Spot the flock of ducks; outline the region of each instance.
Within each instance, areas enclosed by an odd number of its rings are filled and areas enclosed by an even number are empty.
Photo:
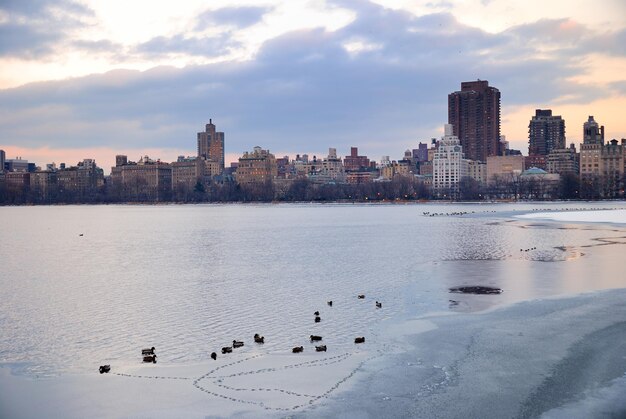
[[[155,347],[142,349],[142,354],[143,362],[148,363],[156,363],[157,356],[155,352]],[[244,347],[244,341],[233,340],[231,345],[223,347],[221,349],[222,354],[232,353],[234,349]],[[253,336],[254,342],[258,344],[265,344],[265,337],[258,334],[258,333]],[[309,338],[311,343],[317,343],[322,341],[324,337],[317,335],[310,335]],[[99,370],[100,374],[107,373],[111,370],[111,365],[100,365]],[[323,345],[315,345],[315,352],[327,352],[327,345]],[[304,352],[304,347],[302,346],[292,347],[292,353],[300,353]],[[360,344],[365,342],[365,336],[359,336],[354,339],[354,344]],[[314,311],[314,322],[318,324],[321,320],[319,311]],[[382,308],[382,303],[378,301],[375,301],[376,310]],[[217,359],[217,352],[212,352],[210,356],[213,360]],[[357,299],[365,299],[365,294],[358,294]],[[333,301],[331,300],[326,302],[329,307],[333,307]]]
[[[233,340],[232,345],[223,347],[221,349],[222,354],[232,353],[234,349],[244,346],[244,342],[242,341]],[[254,342],[258,344],[265,344],[265,337],[256,333],[253,338]],[[309,338],[311,343],[319,342],[323,340],[323,337],[318,335],[310,335]],[[327,352],[327,345],[315,345],[315,352]],[[321,322],[320,312],[318,311],[313,312],[315,324]],[[304,352],[304,347],[302,346],[292,347],[292,353],[300,353]],[[354,339],[355,344],[365,343],[365,336],[361,336]],[[375,301],[375,307],[378,309],[382,308],[382,303],[378,301]],[[210,356],[213,360],[217,359],[217,352],[212,352]],[[358,294],[357,299],[365,299],[365,294]],[[333,301],[331,300],[326,302],[329,307],[333,307]]]
[[[142,349],[143,362],[147,362],[156,363],[155,347],[144,349]],[[245,346],[243,341],[233,340],[232,345],[223,347],[221,349],[222,354],[232,353],[234,349]],[[265,344],[265,338],[257,333],[253,338],[254,342],[258,344]],[[321,342],[324,337],[317,335],[310,335],[309,338],[311,343]],[[315,345],[315,352],[327,352],[327,345],[323,345]],[[110,365],[102,365],[99,369],[100,373],[108,373],[111,369]],[[304,352],[304,346],[292,347],[292,353],[300,353]],[[365,336],[361,336],[354,339],[354,344],[360,344],[365,342]],[[314,311],[314,322],[319,323],[321,319],[319,311]],[[378,301],[375,301],[375,307],[378,309],[382,308],[382,303]],[[213,360],[217,359],[217,352],[212,352],[210,356]],[[365,299],[365,294],[360,294],[356,297],[359,299]],[[334,306],[332,301],[327,301],[327,305],[330,307]]]

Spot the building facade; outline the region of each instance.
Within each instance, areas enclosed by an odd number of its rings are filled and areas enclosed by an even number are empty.
[[[359,171],[363,169],[369,168],[370,162],[367,156],[358,156],[358,147],[351,147],[351,151],[349,156],[345,156],[343,161],[344,169],[347,171]]]
[[[563,174],[570,173],[578,175],[579,171],[578,154],[574,144],[572,143],[569,148],[557,149],[553,149],[547,157],[547,172],[553,174]]]
[[[461,179],[468,176],[468,162],[464,158],[462,145],[458,137],[453,134],[453,124],[446,124],[444,127],[444,136],[440,142],[433,158],[433,169],[432,186],[438,196],[454,198],[458,196],[459,190],[459,186]]]
[[[189,157],[179,156],[176,162],[170,163],[172,175],[172,189],[174,193],[180,196],[192,191],[198,182],[204,182],[205,165],[205,161],[198,157]]]
[[[525,158],[521,155],[511,155],[509,156],[492,156],[487,158],[486,168],[487,182],[491,183],[503,177],[506,178],[510,178],[518,176],[525,170]]]
[[[545,110],[537,109],[535,114],[530,121],[529,126],[529,156],[538,155],[546,156],[556,149],[565,149],[565,122],[560,116],[552,115],[552,110],[548,109]]]
[[[257,146],[250,152],[245,152],[243,156],[239,158],[239,162],[235,174],[235,179],[238,184],[246,184],[270,182],[277,177],[277,166],[275,156],[268,151],[270,150],[264,150]]]
[[[148,156],[144,156],[136,163],[127,161],[125,165],[113,167],[111,171],[111,181],[114,187],[121,198],[135,201],[164,201],[170,198],[172,190],[172,170],[169,164],[158,161],[151,160]]]
[[[210,121],[205,127],[205,131],[197,133],[197,145],[198,157],[210,161],[217,163],[219,174],[223,172],[225,163],[224,138],[224,132],[216,132],[216,127],[212,122],[212,118]]]
[[[599,177],[603,171],[601,165],[601,156],[604,145],[604,126],[601,126],[595,121],[593,116],[589,116],[588,121],[583,124],[583,142],[580,146],[580,171],[581,181],[595,177]]]
[[[466,158],[485,162],[487,157],[500,155],[500,102],[501,98],[500,91],[496,88],[488,85],[488,81],[461,82],[461,91],[452,92],[448,97],[448,123],[453,125],[453,134],[459,138],[460,144],[464,151]]]

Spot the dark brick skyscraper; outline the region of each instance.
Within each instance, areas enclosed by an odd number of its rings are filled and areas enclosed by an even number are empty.
[[[453,125],[453,133],[460,139],[466,159],[485,161],[488,156],[500,155],[500,93],[497,88],[488,86],[488,81],[461,82],[461,91],[448,94],[448,123]]]
[[[535,115],[531,120],[529,124],[529,156],[542,155],[547,156],[553,149],[565,149],[565,123],[561,116],[552,115],[552,111],[548,109],[547,110],[537,109]]]

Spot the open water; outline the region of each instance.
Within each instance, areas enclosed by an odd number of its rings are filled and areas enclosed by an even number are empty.
[[[309,334],[321,334],[338,349],[353,347],[352,336],[366,335],[375,345],[381,321],[394,317],[401,318],[433,312],[476,311],[528,299],[626,286],[622,263],[617,262],[626,242],[626,228],[612,225],[565,224],[517,219],[512,216],[530,211],[625,207],[615,203],[532,203],[526,204],[431,204],[361,205],[339,204],[107,206],[0,207],[0,361],[29,376],[46,376],[69,372],[93,371],[100,364],[136,364],[140,347],[156,346],[160,362],[177,363],[205,361],[210,353],[237,339],[250,340],[254,332],[266,336],[265,352],[280,352],[302,343]],[[489,285],[505,289],[499,296],[451,295],[448,288],[461,285]],[[323,321],[314,325],[312,312],[319,310]],[[383,310],[374,309],[375,300],[383,302]],[[365,294],[367,298],[359,301],[356,294]],[[435,215],[460,212],[466,215]]]

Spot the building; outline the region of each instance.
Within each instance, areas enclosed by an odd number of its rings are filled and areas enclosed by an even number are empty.
[[[4,176],[6,188],[10,192],[15,195],[25,194],[29,191],[30,185],[30,173],[25,171],[12,172],[6,172]]]
[[[551,174],[542,169],[534,167],[531,167],[521,173],[519,177],[520,185],[520,196],[527,199],[553,199],[559,186],[560,174]]]
[[[486,181],[490,183],[495,181],[499,178],[512,178],[520,175],[525,169],[525,158],[521,155],[511,155],[509,156],[491,156],[487,158],[486,167]]]
[[[289,156],[285,156],[281,158],[276,158],[277,172],[277,178],[282,179],[288,179],[292,177],[292,172],[290,163]]]
[[[329,152],[327,157],[323,159],[321,168],[320,173],[320,179],[325,183],[346,183],[346,177],[345,173],[344,166],[341,159],[337,155],[336,148],[329,148]]]
[[[277,166],[275,156],[268,151],[270,150],[264,150],[257,146],[250,152],[246,152],[239,158],[239,162],[235,174],[235,180],[240,184],[262,183],[270,181],[277,177]]]
[[[604,145],[604,126],[599,126],[599,124],[595,121],[593,116],[589,116],[588,121],[583,124],[583,144],[597,144]]]
[[[580,146],[580,171],[581,181],[585,178],[598,177],[602,174],[601,161],[601,156],[604,143],[604,126],[601,126],[595,121],[593,116],[589,116],[588,121],[583,124],[583,142]]]
[[[462,178],[468,176],[468,162],[464,159],[463,150],[459,138],[453,134],[453,124],[445,124],[444,129],[444,136],[440,142],[433,159],[433,175],[432,186],[438,196],[452,198],[458,196],[459,190],[459,185]]]
[[[424,143],[420,142],[417,149],[413,149],[413,158],[418,162],[423,162],[428,161],[428,143]]]
[[[486,166],[487,168],[487,164],[479,161],[467,160],[468,164],[468,176],[473,179],[482,184],[486,184],[487,180],[487,171]]]
[[[433,172],[433,164],[432,159],[431,161],[421,162],[419,168],[419,175],[424,176],[432,176]]]
[[[75,166],[67,167],[62,162],[59,169],[54,171],[56,179],[56,186],[59,196],[62,200],[78,200],[82,201],[94,196],[99,188],[103,186],[104,182],[104,174],[102,169],[97,166],[95,160],[91,159],[85,159]]]
[[[460,139],[460,144],[464,151],[466,158],[485,162],[487,157],[500,155],[500,91],[496,88],[488,85],[488,81],[461,82],[461,90],[448,95],[448,123],[453,125],[453,134]],[[433,184],[435,188],[435,179]]]
[[[197,143],[198,157],[210,161],[217,163],[217,174],[221,174],[224,169],[224,162],[225,158],[224,153],[224,132],[216,132],[216,127],[210,118],[210,122],[205,127],[205,131],[197,133]]]
[[[0,173],[3,173],[5,169],[6,154],[4,150],[0,150]]]
[[[624,184],[626,149],[626,139],[621,139],[621,145],[615,138],[603,146],[601,156],[601,191],[603,197],[612,198],[622,197],[624,194]]]
[[[35,199],[39,201],[47,201],[53,197],[57,189],[57,174],[54,170],[39,171],[39,170],[30,174],[30,189]]]
[[[172,162],[170,165],[172,174],[172,191],[178,195],[184,195],[190,193],[194,189],[198,182],[204,182],[205,166],[205,161],[199,157],[189,157],[179,156],[176,162]]]
[[[525,161],[525,165],[527,168],[534,167],[539,168],[543,170],[547,170],[547,162],[548,160],[546,155],[542,155],[536,154],[535,155],[531,155],[527,156],[524,157]]]
[[[34,165],[32,165],[27,161],[18,157],[14,159],[5,159],[4,163],[4,167],[5,171],[10,172],[29,172],[34,171]]]
[[[553,174],[563,174],[570,173],[578,175],[579,171],[578,155],[574,144],[572,143],[569,148],[557,149],[552,150],[547,157],[547,172]]]
[[[367,156],[358,156],[358,147],[351,147],[351,152],[349,156],[344,157],[343,163],[345,171],[359,171],[370,167],[370,162]]]
[[[125,199],[133,201],[164,201],[170,198],[172,190],[172,170],[170,165],[157,160],[157,161],[152,160],[147,156],[143,156],[138,163],[130,162],[126,159],[120,159],[120,161],[127,161],[124,165],[113,167],[111,171],[111,181],[114,189],[121,199]]]
[[[351,184],[360,184],[369,183],[373,181],[376,173],[373,171],[362,170],[364,171],[352,171],[346,173],[346,183]]]
[[[545,110],[537,109],[535,114],[530,121],[529,126],[529,156],[539,155],[546,156],[554,149],[565,149],[565,122],[560,116],[552,115],[552,110],[548,109]]]

